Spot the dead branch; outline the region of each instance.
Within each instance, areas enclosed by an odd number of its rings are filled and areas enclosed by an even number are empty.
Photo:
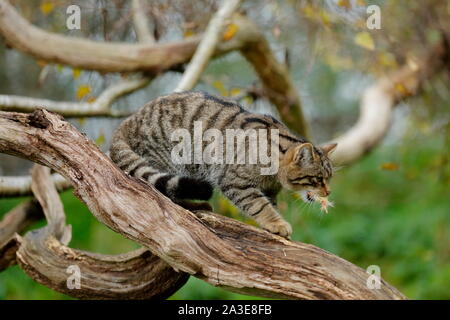
[[[150,186],[125,174],[87,138],[59,116],[43,110],[38,110],[31,114],[0,112],[0,152],[20,156],[50,167],[64,176],[74,185],[77,195],[89,208],[99,221],[128,238],[144,245],[173,268],[193,275],[209,283],[229,290],[247,294],[279,298],[322,299],[402,299],[406,297],[381,279],[381,289],[372,290],[365,285],[369,275],[362,269],[319,248],[307,244],[292,242],[262,230],[225,217],[204,213],[197,216],[173,203]]]
[[[23,237],[16,235],[0,248],[0,267],[6,267],[16,260],[24,271],[35,280],[42,284],[59,292],[81,299],[136,299],[165,298],[170,296],[187,281],[189,275],[176,272],[166,263],[150,253],[147,249],[139,249],[129,253],[114,256],[95,254],[73,249],[66,246],[70,240],[71,228],[65,225],[65,217],[59,197],[50,177],[50,169],[37,165],[33,169],[33,192],[40,203],[49,224],[45,227],[28,233]],[[68,270],[75,267],[79,272],[79,288],[67,285],[70,274]]]
[[[123,96],[144,87],[150,82],[151,78],[139,78],[135,79],[125,79],[110,86],[101,93],[95,101],[91,102],[77,102],[59,101],[11,95],[0,95],[0,108],[6,111],[33,112],[37,107],[42,106],[49,110],[60,114],[67,117],[96,117],[100,116],[111,117],[123,117],[131,114],[129,111],[123,111],[115,110],[111,108],[114,101]]]
[[[12,197],[30,195],[31,193],[31,176],[0,176],[0,198],[5,197]],[[53,174],[52,179],[55,184],[58,191],[62,191],[67,189],[71,187],[71,184],[65,178],[58,174]]]

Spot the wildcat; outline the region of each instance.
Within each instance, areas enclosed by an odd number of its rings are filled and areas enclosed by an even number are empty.
[[[275,208],[276,196],[282,187],[299,192],[304,201],[311,202],[320,197],[326,197],[330,194],[329,181],[333,173],[333,167],[327,155],[335,149],[336,144],[316,147],[305,139],[290,132],[287,127],[270,115],[255,114],[244,110],[237,102],[213,96],[203,92],[182,92],[163,96],[149,102],[123,122],[115,132],[110,149],[110,157],[119,167],[130,175],[144,180],[177,203],[183,204],[185,200],[193,199],[200,200],[207,200],[211,197],[213,188],[217,188],[247,215],[255,220],[262,228],[288,238],[292,232],[290,224],[284,220]],[[171,138],[171,134],[180,127],[193,133],[195,122],[200,122],[204,129],[214,128],[224,132],[228,129],[255,129],[278,130],[278,145],[279,169],[274,175],[261,175],[258,164],[181,164],[172,162],[171,153],[176,143]]]

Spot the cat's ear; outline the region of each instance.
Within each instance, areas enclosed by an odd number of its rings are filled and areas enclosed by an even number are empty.
[[[321,146],[320,145],[321,150],[328,156],[329,155],[336,149],[337,145],[337,143],[332,143],[328,144],[325,145]]]
[[[295,152],[293,159],[294,162],[299,164],[304,163],[312,162],[315,158],[315,155],[313,145],[310,143],[304,143],[299,146]]]

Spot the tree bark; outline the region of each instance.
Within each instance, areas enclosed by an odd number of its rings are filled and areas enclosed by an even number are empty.
[[[369,275],[362,269],[315,246],[290,241],[262,230],[225,217],[203,212],[198,216],[176,205],[153,188],[142,181],[126,175],[101,152],[98,147],[58,115],[42,110],[38,110],[31,114],[0,112],[0,152],[20,156],[50,167],[64,176],[74,185],[76,195],[84,202],[99,221],[128,238],[143,245],[177,271],[186,272],[211,284],[229,290],[246,294],[277,298],[304,299],[405,299],[403,295],[382,279],[380,289],[369,289],[366,284]]]
[[[38,282],[59,292],[81,299],[156,299],[167,298],[184,285],[188,278],[187,274],[175,272],[169,265],[146,249],[142,248],[128,253],[113,256],[107,255],[95,254],[67,247],[71,237],[71,228],[65,224],[65,216],[59,196],[51,178],[49,169],[35,164],[33,171],[33,192],[40,204],[32,203],[40,208],[33,207],[33,211],[44,212],[48,225],[40,229],[28,232],[23,238],[16,234],[0,247],[0,270],[4,269],[17,261],[21,268],[31,277]],[[24,215],[16,213],[29,206],[19,206],[0,225],[12,232],[14,228],[18,233],[21,227],[11,222],[20,220],[10,218]],[[78,276],[79,287],[75,286],[76,282],[71,276]],[[74,271],[80,274],[75,275]]]

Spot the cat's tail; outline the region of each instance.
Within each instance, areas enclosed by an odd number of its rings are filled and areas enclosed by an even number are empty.
[[[143,180],[152,185],[161,192],[173,200],[184,199],[189,199],[208,200],[212,197],[213,187],[209,183],[205,181],[177,175],[162,171],[150,163],[146,158],[141,156],[132,149],[124,132],[127,131],[127,119],[115,133],[113,137],[110,149],[110,157],[120,168],[130,175]]]

